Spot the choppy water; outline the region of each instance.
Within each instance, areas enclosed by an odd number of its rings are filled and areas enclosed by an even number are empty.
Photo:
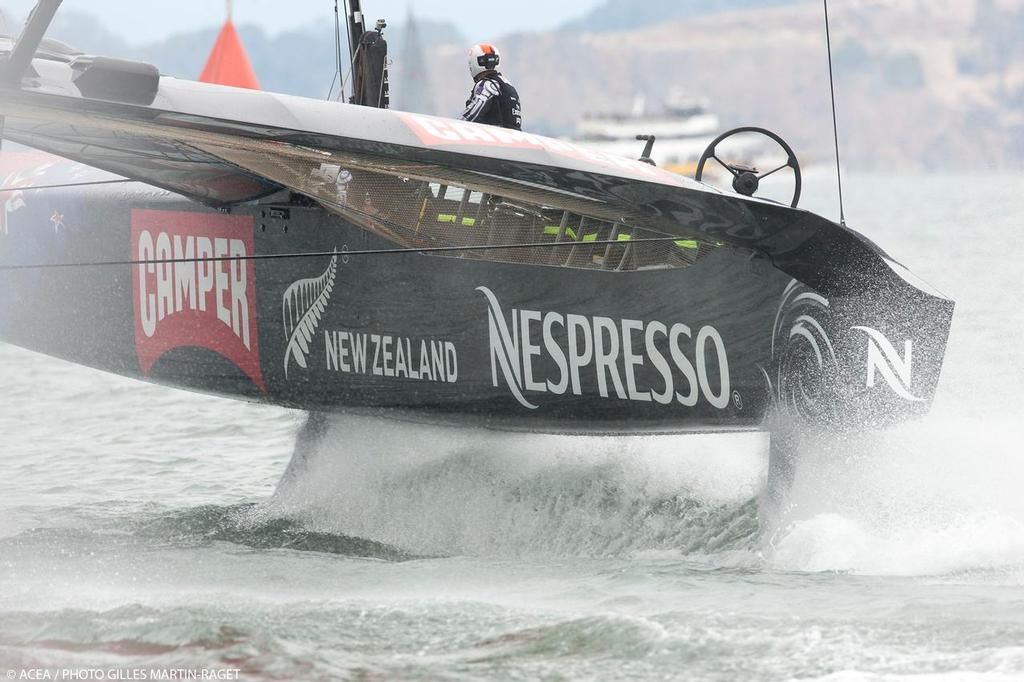
[[[757,435],[616,440],[441,432],[362,420],[332,425],[331,443],[275,493],[303,418],[297,414],[142,385],[0,346],[0,668],[240,668],[242,679],[310,680],[648,679],[1005,680],[1024,678],[1024,422],[1020,419],[1024,385],[1020,197],[1024,178],[992,178],[852,177],[847,203],[852,222],[959,303],[939,399],[927,421],[883,433],[808,446],[779,514],[758,516],[766,464],[766,440]],[[832,214],[827,175],[810,178],[808,204]]]

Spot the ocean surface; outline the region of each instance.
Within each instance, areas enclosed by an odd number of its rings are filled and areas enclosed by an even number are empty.
[[[0,344],[0,671],[100,671],[82,679],[124,679],[140,670],[238,670],[241,680],[1024,680],[1024,254],[1024,176],[853,176],[847,178],[847,219],[958,304],[938,400],[927,420],[891,430],[805,445],[792,487],[776,505],[765,505],[767,438],[761,435],[599,439],[449,431],[355,419],[332,421],[327,443],[279,487],[304,415],[144,385]],[[836,211],[831,175],[811,172],[803,205],[833,216]]]

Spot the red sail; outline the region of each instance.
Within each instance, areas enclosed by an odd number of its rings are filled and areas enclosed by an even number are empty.
[[[224,25],[217,39],[199,79],[203,82],[253,89],[261,89],[246,52],[232,23],[229,19]]]

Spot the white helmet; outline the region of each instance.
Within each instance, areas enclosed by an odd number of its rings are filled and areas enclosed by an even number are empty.
[[[475,44],[470,50],[468,61],[469,69],[471,74],[474,79],[482,73],[496,69],[500,62],[500,53],[493,45],[485,43]]]

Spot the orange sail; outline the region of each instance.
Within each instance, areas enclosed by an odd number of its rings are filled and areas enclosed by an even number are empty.
[[[199,79],[203,82],[259,90],[260,86],[246,52],[230,18],[225,23],[217,39]]]

